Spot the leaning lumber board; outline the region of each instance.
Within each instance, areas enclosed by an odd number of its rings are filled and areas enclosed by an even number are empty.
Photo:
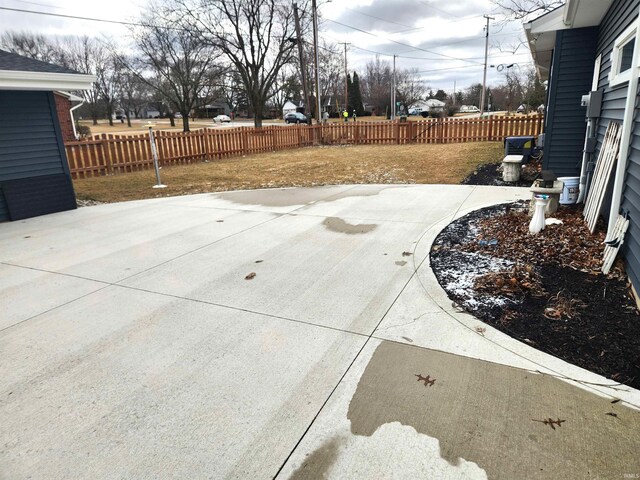
[[[612,233],[610,242],[614,242],[612,245],[605,244],[602,271],[604,274],[608,274],[615,261],[615,260],[620,249],[624,243],[624,238],[629,226],[629,219],[621,215],[617,219],[615,228]]]
[[[600,215],[608,183],[619,153],[621,130],[616,122],[610,122],[606,132],[604,141],[600,151],[593,178],[591,187],[588,193],[585,209],[583,214],[588,227],[592,234],[595,230],[597,222]]]
[[[605,135],[596,165],[588,198],[585,207],[584,215],[588,223],[591,223],[593,217],[595,212],[597,202],[593,200],[597,198],[601,193],[602,185],[605,180],[605,171],[609,163],[611,156],[611,144],[613,140],[617,126],[615,123],[610,123]]]

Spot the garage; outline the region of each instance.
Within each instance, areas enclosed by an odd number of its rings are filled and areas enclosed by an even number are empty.
[[[76,208],[75,196],[65,152],[53,91],[69,92],[90,89],[96,77],[77,73],[59,66],[35,60],[0,50],[0,221],[17,220]]]

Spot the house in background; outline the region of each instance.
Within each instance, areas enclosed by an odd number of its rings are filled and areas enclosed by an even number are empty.
[[[446,105],[446,103],[434,98],[433,99],[421,100],[413,104],[409,110],[409,113],[412,114],[427,116],[431,113],[439,113],[443,112]]]
[[[290,101],[287,101],[284,105],[282,109],[282,117],[286,116],[289,113],[294,113],[298,111],[298,106],[294,103]]]
[[[627,212],[630,224],[623,249],[628,274],[636,292],[640,291],[640,119],[636,105],[638,97],[638,77],[640,73],[640,0],[567,0],[564,5],[526,24],[525,31],[540,81],[549,80],[543,168],[552,170],[560,176],[580,176],[583,161],[592,168],[603,142],[606,129],[612,121],[622,126],[622,134],[619,157],[606,196],[604,213],[610,232],[619,213]],[[583,105],[582,96],[593,91],[590,112],[591,134],[587,134],[587,107]]]
[[[64,101],[65,94],[56,93],[91,89],[96,77],[68,70],[62,67],[31,59],[0,50],[0,221],[15,220],[76,208],[76,202],[65,152],[61,116],[68,131],[71,116],[68,102]],[[71,101],[72,95],[66,98]]]
[[[199,116],[207,118],[213,118],[219,115],[225,115],[230,116],[231,112],[231,109],[228,103],[223,99],[217,99],[212,102],[204,106]]]

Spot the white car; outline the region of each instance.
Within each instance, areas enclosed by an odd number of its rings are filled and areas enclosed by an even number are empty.
[[[231,118],[229,116],[222,114],[220,115],[218,115],[215,117],[213,119],[214,122],[222,123],[226,123],[231,122]]]

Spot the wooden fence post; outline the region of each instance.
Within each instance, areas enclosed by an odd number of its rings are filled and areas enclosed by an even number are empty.
[[[490,115],[489,117],[488,128],[488,133],[487,140],[489,141],[493,141],[493,115]]]
[[[242,151],[243,155],[247,155],[248,153],[248,131],[245,129],[248,127],[242,127],[241,133]]]

